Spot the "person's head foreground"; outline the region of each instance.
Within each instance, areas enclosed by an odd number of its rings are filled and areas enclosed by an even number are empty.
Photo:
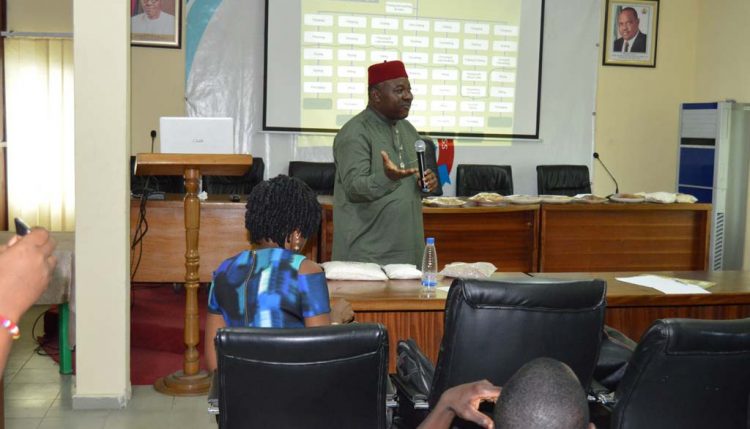
[[[368,69],[368,105],[390,120],[394,121],[407,118],[413,98],[410,85],[404,64],[400,61],[390,61],[371,65]]]
[[[522,366],[502,388],[502,392],[494,410],[494,420],[496,429],[589,429],[589,414],[586,396],[574,372],[566,364],[550,358],[538,358]]]
[[[245,226],[249,233],[252,242],[257,243],[265,241],[297,251],[304,246],[304,241],[317,231],[320,223],[321,209],[314,193],[308,185],[298,179],[280,175],[272,179],[262,182],[255,186],[248,197],[245,216]]]

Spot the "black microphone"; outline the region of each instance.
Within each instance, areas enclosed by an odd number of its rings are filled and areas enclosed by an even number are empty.
[[[614,183],[616,187],[615,191],[615,195],[619,193],[619,186],[615,178],[612,174],[607,168],[606,166],[601,160],[597,151],[593,153],[593,158],[594,158],[599,161],[599,162],[605,170]]]
[[[419,174],[422,184],[422,192],[430,192],[430,190],[426,183],[425,170],[425,153],[426,145],[423,140],[417,140],[415,143],[415,149],[417,156],[418,160]]]
[[[156,130],[152,130],[150,131],[151,143],[151,153],[155,152],[154,151],[154,141],[157,135],[157,134]]]

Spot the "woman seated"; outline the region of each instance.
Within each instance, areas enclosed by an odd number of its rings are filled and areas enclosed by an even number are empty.
[[[244,327],[294,328],[330,325],[332,320],[328,289],[325,275],[316,263],[297,253],[304,247],[306,240],[318,230],[320,224],[321,208],[312,190],[304,182],[282,175],[255,186],[249,196],[246,207],[245,222],[252,245],[252,250],[246,250],[224,261],[214,273],[208,300],[208,311],[205,330],[205,357],[209,371],[214,371],[217,367],[214,338],[218,329],[224,327]],[[337,300],[333,322],[344,322],[353,319],[353,314],[350,304],[343,300]]]

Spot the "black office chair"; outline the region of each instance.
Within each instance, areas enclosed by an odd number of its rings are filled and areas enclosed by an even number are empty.
[[[386,329],[382,325],[361,323],[301,329],[237,328],[221,328],[215,338],[218,368],[214,379],[218,396],[219,427],[223,429],[234,428],[250,429],[255,428],[343,428],[386,428],[386,394],[388,363],[388,338]]]
[[[481,192],[492,192],[504,195],[513,195],[512,167],[508,165],[489,165],[467,164],[458,164],[456,174],[456,196],[472,196]]]
[[[602,280],[568,281],[523,278],[511,280],[482,280],[454,279],[446,301],[444,333],[429,392],[422,392],[397,373],[393,378],[399,396],[399,415],[402,425],[414,427],[426,416],[427,408],[432,408],[446,389],[460,384],[485,379],[500,387],[525,363],[537,357],[549,357],[562,361],[572,368],[585,389],[589,385],[598,355],[606,303],[606,283]],[[453,422],[463,427],[477,427],[464,422]]]
[[[574,196],[578,194],[587,194],[591,193],[591,185],[588,167],[584,165],[540,165],[536,167],[537,171],[537,186],[539,195],[557,195]]]
[[[209,194],[222,194],[245,195],[249,194],[256,185],[263,181],[264,171],[264,162],[262,158],[253,157],[252,164],[249,170],[243,176],[203,176],[203,189]]]
[[[336,171],[334,163],[311,162],[301,161],[292,161],[289,163],[288,174],[291,177],[295,177],[305,182],[318,195],[332,195],[333,191]]]
[[[614,429],[690,428],[748,428],[750,421],[749,407],[750,393],[750,318],[735,320],[665,319],[654,322],[640,341],[615,394],[615,404],[610,427]]]

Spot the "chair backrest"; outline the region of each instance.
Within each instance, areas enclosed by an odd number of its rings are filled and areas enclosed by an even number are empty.
[[[588,167],[584,165],[540,165],[536,167],[537,171],[537,186],[539,195],[559,195],[574,196],[578,194],[591,193],[591,185]]]
[[[332,195],[333,191],[336,171],[334,163],[311,162],[301,161],[290,161],[288,169],[288,175],[299,179],[306,183],[317,195]]]
[[[388,342],[387,331],[382,325],[361,323],[302,329],[224,328],[219,330],[215,339],[218,365],[220,428],[386,428],[386,383],[388,367]]]
[[[457,166],[456,179],[456,196],[472,196],[481,192],[494,192],[503,195],[509,195],[513,194],[512,168],[508,165],[489,165],[467,164],[460,164]]]
[[[204,190],[209,194],[228,194],[247,195],[252,191],[253,187],[263,181],[264,171],[264,162],[262,158],[253,157],[252,164],[249,170],[243,176],[203,176],[202,182]]]
[[[612,417],[612,428],[750,428],[749,404],[750,396],[750,318],[735,320],[664,319],[654,322],[640,341],[615,394],[617,401]]]
[[[588,388],[598,355],[606,303],[606,282],[599,280],[566,281],[533,279],[529,278],[504,281],[457,279],[453,281],[446,302],[444,332],[428,400],[431,407],[435,405],[443,391],[453,386],[485,378],[500,387],[524,364],[538,357],[550,357],[566,363],[577,375],[583,387]]]

